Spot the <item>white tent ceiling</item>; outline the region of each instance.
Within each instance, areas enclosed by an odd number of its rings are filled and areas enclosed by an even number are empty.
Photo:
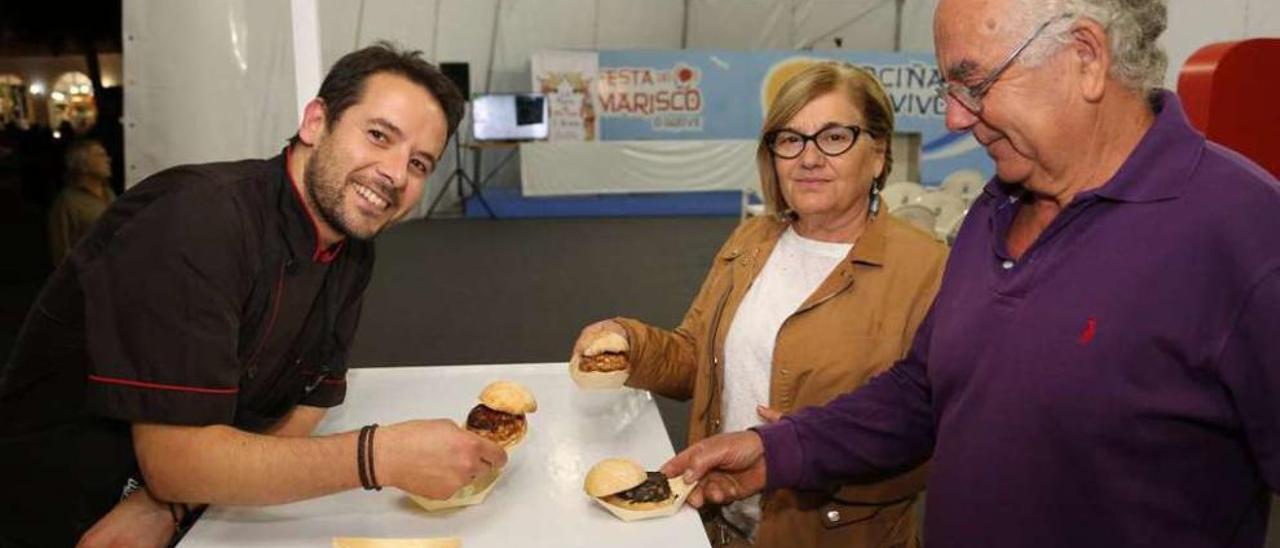
[[[470,62],[472,91],[527,91],[530,54],[541,49],[750,49],[835,48],[838,37],[845,49],[884,50],[931,51],[931,21],[935,0],[893,0],[316,0],[321,63],[325,68],[346,52],[380,39],[390,39],[439,61]],[[129,185],[160,169],[180,163],[272,155],[294,131],[296,119],[290,4],[289,0],[124,0],[127,177]],[[1280,35],[1280,3],[1273,0],[1170,0],[1170,28],[1164,39],[1172,60],[1167,84],[1173,86],[1182,61],[1204,43],[1262,35]]]

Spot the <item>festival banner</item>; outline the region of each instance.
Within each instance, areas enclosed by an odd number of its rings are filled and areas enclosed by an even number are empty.
[[[597,73],[598,54],[594,52],[570,51],[541,51],[532,56],[532,90],[546,95],[550,113],[548,141],[595,141],[598,135],[597,110],[593,89]]]
[[[768,102],[786,80],[819,58],[843,60],[870,70],[883,84],[894,107],[897,132],[919,134],[921,183],[934,186],[954,170],[975,169],[990,177],[994,170],[990,160],[969,133],[950,133],[945,126],[945,102],[934,92],[943,82],[933,54],[854,51],[797,52],[793,51],[613,50],[597,52],[593,82],[588,92],[598,129],[594,134],[600,140],[730,140],[757,139]],[[540,54],[535,57],[535,90],[545,89],[546,74],[555,73]]]

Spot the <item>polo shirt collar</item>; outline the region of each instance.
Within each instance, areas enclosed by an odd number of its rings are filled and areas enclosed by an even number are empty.
[[[1177,198],[1184,193],[1204,149],[1204,138],[1190,124],[1177,96],[1168,90],[1159,90],[1152,99],[1152,106],[1157,115],[1155,121],[1119,170],[1106,184],[1096,190],[1096,195],[1116,201],[1141,203],[1159,201]]]
[[[1204,150],[1204,137],[1191,126],[1176,94],[1167,90],[1158,90],[1151,99],[1152,107],[1156,114],[1155,121],[1114,176],[1106,183],[1091,192],[1101,197],[1117,201],[1139,203],[1173,199],[1182,195],[1190,181],[1193,170]],[[1014,201],[1024,192],[1020,185],[1006,183],[994,178],[984,188],[984,192],[996,198]]]

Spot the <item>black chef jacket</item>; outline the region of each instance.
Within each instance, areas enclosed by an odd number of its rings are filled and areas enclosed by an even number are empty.
[[[156,174],[120,197],[48,281],[27,317],[9,360],[0,368],[0,469],[5,475],[0,492],[0,545],[69,546],[118,502],[128,478],[138,476],[129,424],[143,422],[185,425],[230,425],[256,432],[273,425],[297,404],[325,407],[340,404],[345,396],[346,359],[374,259],[372,244],[350,239],[328,249],[319,248],[315,221],[304,206],[286,168],[287,153],[270,159],[176,167]]]

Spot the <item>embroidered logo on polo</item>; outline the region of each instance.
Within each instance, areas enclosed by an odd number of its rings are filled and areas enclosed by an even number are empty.
[[[1089,344],[1095,337],[1097,333],[1097,318],[1091,317],[1086,320],[1084,327],[1081,332],[1078,339],[1079,344],[1083,346]]]

